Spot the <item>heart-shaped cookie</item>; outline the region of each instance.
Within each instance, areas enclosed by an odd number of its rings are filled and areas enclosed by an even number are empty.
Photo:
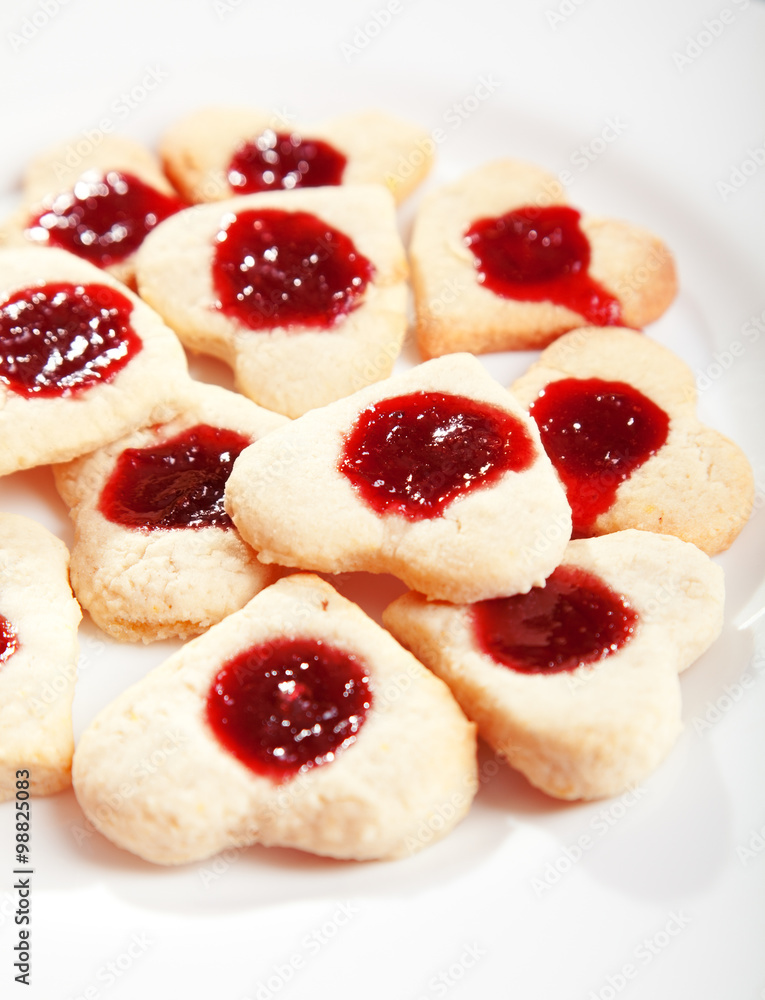
[[[160,422],[170,411],[188,383],[186,356],[178,339],[149,306],[108,274],[63,250],[34,248],[0,250],[0,475],[43,464],[66,461],[99,447],[145,423]]]
[[[396,643],[388,633],[317,577],[300,574],[285,578],[258,594],[250,603],[190,643],[124,693],[98,715],[79,741],[73,767],[74,790],[89,821],[115,843],[155,863],[176,864],[205,858],[229,847],[255,843],[293,847],[327,856],[352,859],[391,858],[410,854],[447,833],[467,811],[477,786],[475,732],[444,685]]]
[[[552,796],[567,799],[589,799],[613,795],[644,779],[670,751],[681,728],[681,692],[677,675],[705,651],[721,631],[723,610],[723,571],[695,546],[670,536],[629,530],[598,538],[571,541],[561,565],[543,587],[515,597],[465,606],[431,602],[412,592],[394,601],[384,612],[384,624],[410,650],[448,684],[467,715],[477,723],[480,735],[535,785]]]
[[[194,112],[173,125],[162,138],[161,153],[167,174],[190,202],[210,202],[257,191],[348,184],[384,183],[399,203],[410,194],[428,174],[434,157],[435,143],[420,127],[380,111],[349,113],[305,128],[284,114],[255,109],[230,107],[207,107]]]
[[[69,786],[73,744],[71,711],[77,670],[78,648],[77,632],[82,613],[69,587],[68,570],[69,555],[65,544],[40,525],[22,516],[5,513],[0,514],[0,800],[15,798],[18,789],[33,794],[51,794]]]
[[[672,254],[659,238],[626,222],[583,215],[567,205],[563,188],[556,177],[531,164],[506,159],[487,164],[425,197],[415,220],[410,252],[417,318],[417,342],[425,358],[457,351],[482,352],[542,348],[562,333],[583,325],[620,325],[641,328],[659,317],[671,304],[677,288]]]
[[[25,174],[23,204],[0,228],[0,242],[12,246],[34,245],[64,249],[107,271],[119,280],[133,287],[135,253],[146,235],[162,220],[185,206],[164,175],[156,158],[145,148],[125,136],[95,132],[91,136],[82,135],[46,151],[32,161]]]
[[[573,512],[575,536],[600,535],[629,527],[671,534],[690,541],[711,555],[725,550],[742,529],[751,513],[754,497],[754,479],[750,464],[741,449],[721,433],[700,423],[696,413],[697,392],[692,371],[676,354],[633,330],[590,328],[570,332],[548,347],[526,373],[512,384],[511,391],[530,411],[541,430],[542,441],[564,483]]]
[[[451,600],[474,600],[522,591],[542,582],[558,563],[570,535],[570,509],[534,426],[513,396],[492,379],[472,355],[454,355],[426,363],[298,419],[245,450],[237,460],[226,487],[226,506],[238,528],[263,561],[333,573],[351,571],[390,572],[430,597]]]
[[[276,576],[273,571],[258,561],[254,552],[242,540],[222,506],[226,476],[239,452],[287,420],[263,409],[242,396],[212,385],[189,381],[187,398],[180,412],[167,422],[142,428],[97,451],[54,469],[57,489],[70,508],[75,527],[75,540],[71,555],[71,580],[78,599],[99,627],[118,640],[152,641],[173,636],[189,639],[242,606]]]
[[[163,222],[144,243],[136,261],[139,293],[160,313],[188,348],[217,356],[233,367],[238,390],[260,405],[294,417],[388,376],[399,353],[406,328],[407,262],[397,229],[393,199],[380,185],[350,186],[269,192],[189,209]]]

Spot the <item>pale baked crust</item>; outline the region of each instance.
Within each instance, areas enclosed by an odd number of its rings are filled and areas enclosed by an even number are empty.
[[[354,859],[392,858],[410,854],[447,833],[467,811],[477,786],[475,733],[446,687],[358,608],[316,577],[301,574],[284,578],[258,595],[246,606],[179,651],[104,709],[79,740],[74,763],[74,789],[88,820],[115,843],[156,864],[181,864],[210,856],[225,848],[255,843],[293,847],[330,857]],[[338,753],[333,762],[312,768],[280,783],[255,773],[220,745],[204,717],[209,688],[224,663],[252,645],[282,636],[319,638],[360,657],[370,673],[373,704],[355,742]]]
[[[36,248],[0,250],[0,302],[20,289],[54,282],[97,283],[116,289],[133,302],[131,325],[144,345],[111,380],[94,386],[74,395],[49,398],[25,398],[0,383],[0,475],[48,463],[66,461],[95,449],[145,423],[161,422],[185,391],[188,378],[185,353],[178,339],[149,306],[105,272],[61,250]]]
[[[75,539],[71,555],[71,581],[78,599],[98,626],[118,641],[151,641],[176,636],[185,639],[198,634],[237,609],[276,578],[273,570],[263,565],[235,529],[218,528],[134,530],[108,520],[98,509],[101,493],[125,449],[152,447],[199,423],[233,430],[254,441],[287,422],[285,418],[262,409],[243,397],[213,385],[190,382],[187,401],[180,413],[168,422],[143,428],[73,462],[54,467],[57,489],[70,508],[75,527]]]
[[[138,254],[137,275],[140,294],[160,313],[189,349],[215,355],[233,367],[237,389],[262,406],[293,417],[389,376],[406,332],[407,262],[397,229],[392,197],[379,186],[365,185],[272,192],[245,196],[221,203],[193,207],[161,223],[144,242]],[[254,331],[219,311],[211,274],[214,238],[227,214],[254,208],[271,208],[310,212],[352,239],[358,251],[371,261],[376,271],[359,304],[328,331],[296,326]]]
[[[374,110],[343,115],[309,126],[287,121],[282,117],[266,110],[240,107],[206,107],[194,112],[175,123],[166,133],[161,142],[161,155],[166,172],[178,189],[190,202],[207,202],[227,199],[238,193],[227,181],[226,170],[236,149],[243,143],[256,138],[268,129],[278,132],[297,133],[309,139],[320,139],[330,144],[347,157],[342,184],[377,183],[387,186],[398,204],[424,180],[432,165],[435,147],[433,141],[420,127],[381,111]]]
[[[110,170],[130,173],[167,196],[177,194],[162,171],[159,161],[150,151],[133,140],[121,135],[100,133],[97,145],[83,136],[48,149],[31,161],[25,174],[22,205],[0,227],[0,244],[18,247],[42,244],[28,234],[29,220],[50,206],[58,195],[71,191],[79,179],[88,172],[104,173]],[[135,253],[103,270],[133,288],[135,278]]]
[[[647,777],[669,752],[681,729],[681,699],[678,675],[707,649],[721,631],[724,599],[722,570],[697,548],[674,537],[630,530],[600,538],[571,541],[562,564],[592,571],[626,599],[641,618],[634,636],[617,652],[592,665],[554,674],[524,674],[499,664],[478,648],[470,626],[470,607],[428,602],[412,592],[391,603],[384,613],[385,626],[426,665],[447,682],[469,718],[477,722],[480,735],[535,785],[550,795],[564,799],[591,799],[617,794]]]
[[[494,381],[471,355],[456,355],[426,363],[299,419],[241,453],[227,482],[226,505],[241,533],[264,561],[334,573],[359,570],[392,573],[433,599],[472,600],[520,592],[542,582],[557,565],[571,533],[571,512],[558,480],[540,444],[537,429],[511,395]],[[398,514],[380,516],[365,503],[338,468],[344,440],[360,413],[376,401],[416,391],[434,391],[461,395],[499,407],[521,419],[533,440],[537,457],[526,471],[506,473],[498,482],[454,500],[439,517],[413,522]]]
[[[424,198],[416,218],[410,246],[410,256],[417,317],[417,340],[421,353],[427,358],[458,351],[484,352],[544,347],[565,331],[589,324],[586,318],[570,309],[547,302],[527,302],[499,297],[478,282],[474,256],[464,241],[464,234],[473,222],[530,205],[541,207],[566,204],[565,192],[556,177],[533,165],[512,159],[488,163]],[[589,274],[621,303],[624,326],[641,328],[659,317],[668,307],[676,294],[675,266],[671,253],[659,238],[626,222],[583,215],[579,222],[592,247]]]
[[[697,395],[693,371],[673,352],[640,333],[618,328],[587,327],[567,334],[546,349],[535,364],[510,387],[513,394],[528,408],[549,382],[564,378],[594,378],[624,382],[637,389],[670,415],[669,433],[665,445],[619,485],[613,506],[595,519],[592,533],[597,535],[632,528],[676,535],[712,555],[727,549],[750,517],[754,499],[754,475],[745,453],[724,435],[700,423],[696,413]]]
[[[80,608],[72,595],[68,580],[68,552],[65,544],[40,525],[22,516],[4,513],[0,517],[0,613],[17,630],[18,648],[0,667],[0,801],[14,798],[16,791],[17,770],[29,770],[30,794],[51,794],[69,786],[73,745],[71,709],[77,669],[78,652],[77,631],[81,616]]]

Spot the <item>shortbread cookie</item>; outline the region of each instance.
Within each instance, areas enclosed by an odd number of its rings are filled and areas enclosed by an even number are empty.
[[[568,333],[545,350],[535,364],[510,387],[513,393],[530,411],[540,428],[543,443],[564,484],[573,512],[574,532],[580,536],[599,535],[631,527],[674,535],[692,542],[711,555],[726,549],[747,522],[754,499],[754,479],[748,460],[739,447],[718,432],[700,423],[696,414],[696,388],[692,370],[668,349],[632,330],[587,328]]]
[[[406,331],[407,266],[390,195],[377,185],[264,193],[191,209],[163,222],[145,242],[138,256],[138,282],[141,295],[163,316],[188,348],[220,357],[234,369],[237,389],[262,406],[294,417],[389,375]]]
[[[567,206],[562,186],[555,177],[537,167],[517,161],[505,160],[490,163],[426,197],[417,215],[410,248],[419,348],[426,358],[466,349],[474,353],[543,347],[568,330],[585,325],[619,325],[640,328],[657,319],[669,306],[677,290],[673,256],[659,238],[626,222],[583,215]]]
[[[142,424],[162,420],[188,382],[185,352],[175,335],[143,301],[102,270],[59,249],[26,248],[0,251],[0,475],[43,464],[65,461],[98,448]]]
[[[473,356],[461,355],[434,360],[305,416],[245,450],[237,460],[226,487],[226,506],[245,539],[258,551],[260,560],[334,573],[360,570],[392,573],[431,598],[473,600],[523,591],[542,582],[558,563],[571,533],[570,509],[533,424],[510,394],[496,383]]]
[[[337,858],[358,859],[393,858],[413,853],[449,832],[467,811],[477,787],[475,734],[446,687],[358,608],[316,577],[300,574],[283,579],[259,594],[246,606],[179,651],[104,709],[79,740],[74,763],[74,789],[88,820],[115,843],[156,864],[178,864],[208,857],[226,848],[256,843],[291,847]],[[149,758],[155,765],[149,770],[139,765]]]
[[[240,450],[287,421],[243,397],[213,385],[190,383],[188,400],[178,416],[166,423],[143,428],[91,454],[54,468],[56,483],[75,523],[75,541],[71,556],[71,579],[77,598],[99,627],[116,639],[150,641],[175,636],[189,639],[240,607],[275,578],[274,571],[258,561],[254,552],[243,542],[222,506],[226,474]]]
[[[600,538],[571,541],[562,563],[543,587],[513,598],[459,606],[428,602],[412,592],[391,603],[383,618],[391,632],[423,662],[447,682],[469,718],[477,722],[480,735],[535,785],[550,795],[565,799],[590,799],[617,794],[648,776],[671,749],[681,728],[681,695],[677,674],[699,657],[718,636],[723,622],[723,571],[694,546],[672,537],[630,530]]]
[[[45,151],[29,165],[25,179],[22,205],[0,230],[0,241],[12,246],[35,245],[57,247],[68,251],[110,272],[113,276],[130,285],[134,283],[134,254],[147,233],[162,220],[185,206],[168,182],[154,156],[145,148],[123,135],[99,135],[97,143],[83,136]]]
[[[189,202],[221,201],[233,196],[267,190],[346,184],[385,183],[399,203],[411,193],[431,170],[435,147],[431,138],[420,127],[379,111],[346,114],[306,128],[282,116],[263,110],[231,107],[210,107],[198,110],[179,121],[163,136],[161,154],[167,174]]]
[[[0,801],[14,798],[18,789],[40,795],[51,794],[69,786],[73,744],[71,709],[76,676],[78,653],[77,630],[82,615],[68,583],[68,553],[65,544],[40,525],[22,516],[0,513]]]

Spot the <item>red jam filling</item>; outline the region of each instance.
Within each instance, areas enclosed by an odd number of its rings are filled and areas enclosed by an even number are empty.
[[[123,294],[107,285],[95,284],[51,283],[17,291],[0,305],[0,380],[14,392],[27,397],[53,397],[73,394],[110,381],[142,349],[142,342],[129,323],[134,304]]]
[[[669,418],[666,412],[633,387],[625,383],[600,380],[567,378],[549,383],[530,407],[530,413],[538,424],[543,445],[564,484],[572,511],[575,536],[581,537],[591,532],[596,518],[611,507],[620,483],[664,445],[669,431]]]
[[[45,210],[30,221],[26,235],[33,240],[66,250],[103,268],[124,260],[137,249],[151,230],[163,220],[186,206],[177,196],[169,196],[145,183],[132,174],[115,171],[102,172],[88,172],[78,179],[72,190],[58,195]]]
[[[550,301],[580,314],[592,325],[621,325],[621,310],[619,302],[589,276],[590,244],[579,225],[580,213],[569,207],[556,205],[543,208],[528,206],[495,218],[484,218],[473,223],[465,235],[467,244],[476,258],[480,282],[500,297],[528,301]]]
[[[14,625],[0,614],[0,663],[7,662],[17,649],[19,645],[17,633]]]
[[[474,605],[471,612],[474,633],[480,649],[499,663],[522,673],[554,673],[574,670],[578,667],[598,661],[618,651],[634,634],[638,618],[627,602],[595,575],[574,567],[562,566],[557,568],[542,587],[534,587],[528,593],[480,602]]]
[[[162,529],[216,527],[226,529],[234,526],[224,507],[225,486],[235,460],[243,449],[251,443],[250,439],[233,431],[202,424],[193,427],[155,446],[127,449],[121,453],[113,471],[101,493],[98,509],[108,520],[132,529]]]
[[[396,513],[414,521],[439,516],[454,499],[478,488],[491,485],[508,471],[519,472],[530,466],[535,456],[532,440],[520,420],[499,408],[461,396],[434,392],[418,392],[382,400],[361,413],[346,438],[339,467],[366,503],[379,514]]]
[[[331,145],[321,140],[302,138],[298,133],[283,133],[267,129],[254,140],[244,143],[237,149],[228,166],[227,175],[229,184],[238,194],[278,189],[292,189],[298,187],[334,186],[341,183],[347,158]]]
[[[206,707],[206,720],[223,746],[256,773],[280,780],[292,777],[301,770],[332,761],[336,753],[354,742],[372,704],[368,674],[358,657],[317,640],[280,638],[248,649],[225,664],[216,677],[209,692]]]
[[[272,209],[256,209],[239,212],[216,236],[212,274],[219,310],[253,330],[264,330],[280,326],[303,326],[329,330],[343,317],[357,307],[374,272],[372,263],[357,251],[351,239],[310,213]]]

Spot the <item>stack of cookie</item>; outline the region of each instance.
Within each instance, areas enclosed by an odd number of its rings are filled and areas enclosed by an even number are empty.
[[[563,799],[610,796],[643,779],[669,752],[682,726],[678,675],[707,649],[722,629],[724,579],[711,557],[731,545],[752,511],[753,476],[741,449],[696,419],[694,378],[682,360],[640,331],[667,310],[677,290],[673,257],[660,238],[625,222],[588,216],[567,205],[558,181],[535,166],[510,160],[488,164],[422,200],[407,253],[399,234],[395,207],[429,172],[434,144],[419,129],[380,113],[343,117],[302,130],[257,111],[210,109],[175,124],[162,143],[161,160],[114,136],[88,161],[61,171],[56,149],[31,166],[23,205],[1,232],[0,276],[1,473],[49,463],[76,526],[70,576],[77,602],[118,642],[179,636],[188,643],[99,714],[78,742],[72,771],[75,790],[88,819],[112,841],[155,863],[178,864],[248,843],[281,844],[340,858],[389,858],[410,854],[448,832],[466,814],[477,789],[476,735],[541,789]],[[1,549],[7,583],[0,596],[7,733],[3,772],[28,767],[41,794],[66,785],[72,760],[70,715],[79,609],[68,588],[66,555],[53,537],[43,543],[56,552],[24,587],[53,593],[63,637],[55,652],[32,652],[36,618],[19,604],[20,555],[8,540]],[[318,574],[391,573],[412,590],[389,605],[379,626]],[[518,349],[542,351],[525,374],[507,389],[490,377],[476,354]],[[233,369],[236,393],[190,379],[183,348],[219,357]],[[393,374],[409,322],[410,267],[419,363]],[[35,690],[62,669],[67,677],[54,711],[34,711]],[[136,767],[162,743],[170,722],[182,746],[149,775]],[[55,764],[44,751],[53,730],[60,734]],[[22,522],[0,524],[9,540]]]

